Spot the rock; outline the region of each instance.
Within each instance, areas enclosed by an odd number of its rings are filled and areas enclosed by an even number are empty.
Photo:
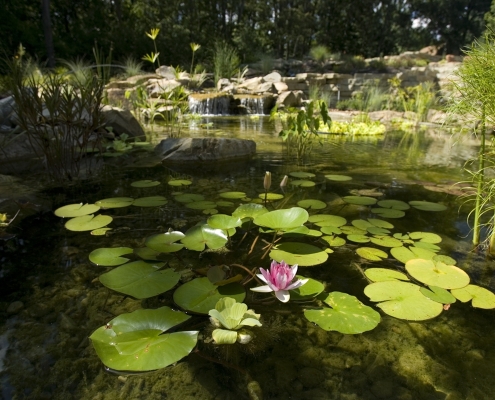
[[[252,78],[245,81],[237,87],[241,89],[246,89],[250,91],[253,91],[258,89],[259,85],[263,83],[263,78],[259,77],[255,77],[257,78]]]
[[[168,164],[195,163],[211,163],[251,158],[256,153],[256,143],[252,140],[224,138],[168,138],[160,142],[155,149],[155,153],[160,157],[163,163]]]
[[[218,91],[222,91],[223,88],[231,85],[231,83],[229,79],[225,78],[222,78],[218,80],[217,85],[216,87]]]
[[[281,82],[282,80],[282,76],[277,72],[273,72],[263,77],[264,82],[269,82],[274,83]]]
[[[10,127],[14,125],[12,120],[13,110],[15,103],[13,96],[9,96],[0,100],[0,126],[3,125]]]
[[[156,74],[162,77],[170,80],[174,80],[176,76],[175,71],[176,73],[175,68],[174,68],[170,66],[161,66],[155,70]]]
[[[24,307],[24,305],[22,301],[14,301],[8,306],[7,310],[7,314],[16,314],[20,312]]]
[[[297,93],[293,91],[288,91],[286,92],[282,92],[278,97],[276,102],[277,106],[281,106],[282,105],[285,107],[297,107],[301,105],[301,96]]]
[[[181,86],[181,83],[174,79],[158,79],[156,80],[152,79],[148,81],[149,85],[147,87],[148,94],[152,97],[159,97],[162,93],[171,91],[180,86]]]
[[[107,106],[102,107],[102,113],[105,123],[106,127],[112,127],[113,132],[119,135],[125,133],[131,138],[136,138],[145,139],[145,133],[143,129],[139,123],[129,110],[125,110],[115,107]]]
[[[287,84],[283,82],[277,82],[273,84],[274,87],[278,93],[285,92],[283,91],[288,91],[289,89]]]

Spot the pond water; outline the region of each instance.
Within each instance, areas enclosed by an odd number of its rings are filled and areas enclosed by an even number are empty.
[[[274,126],[267,118],[206,118],[183,134],[195,136],[223,136],[255,139],[258,153],[252,161],[209,168],[164,168],[149,157],[125,156],[109,161],[99,177],[71,187],[46,189],[39,195],[51,200],[51,211],[31,214],[15,227],[16,238],[0,243],[0,319],[0,399],[13,399],[345,399],[490,399],[495,391],[495,327],[493,310],[483,310],[458,301],[434,319],[414,323],[385,315],[362,293],[368,282],[361,271],[371,267],[400,265],[392,256],[381,262],[369,262],[356,255],[357,243],[347,242],[344,246],[334,247],[323,264],[298,269],[300,274],[324,283],[326,292],[343,292],[357,297],[363,303],[381,312],[381,323],[373,330],[352,336],[322,329],[304,318],[306,304],[262,301],[271,296],[248,291],[245,302],[262,316],[263,326],[250,345],[217,346],[203,342],[211,331],[207,317],[193,314],[187,328],[201,331],[197,350],[173,365],[148,373],[120,374],[105,370],[88,337],[116,316],[143,308],[176,307],[171,291],[142,301],[106,289],[97,277],[112,268],[93,265],[88,259],[89,252],[102,247],[143,247],[146,237],[172,229],[184,231],[209,216],[200,210],[189,209],[173,199],[177,192],[201,194],[208,200],[218,201],[220,191],[241,191],[254,200],[263,192],[264,171],[271,171],[274,192],[284,175],[297,171],[314,173],[314,187],[287,187],[285,207],[291,207],[304,198],[325,201],[326,208],[314,212],[340,215],[348,221],[378,217],[367,206],[344,205],[340,198],[353,194],[373,195],[380,199],[419,200],[440,203],[448,207],[445,211],[431,212],[410,208],[404,218],[386,219],[394,225],[393,232],[433,232],[441,236],[440,253],[453,257],[474,283],[494,291],[493,263],[480,251],[472,251],[466,216],[469,211],[453,192],[453,184],[470,178],[463,168],[465,161],[477,153],[477,141],[453,139],[446,131],[430,130],[409,134],[389,132],[382,137],[324,137],[306,164],[297,166],[287,155]],[[68,203],[89,203],[115,196],[137,197],[163,195],[169,203],[155,208],[129,207],[104,211],[114,217],[108,236],[95,236],[85,232],[71,232],[64,228],[64,221],[53,215],[53,210]],[[261,239],[250,251],[254,235],[241,242],[242,233],[237,233],[229,252],[201,252],[181,250],[180,257],[166,256],[167,265],[181,272],[183,282],[216,265],[243,264],[249,268],[268,267],[271,260],[263,255]],[[130,183],[145,179],[160,181],[160,186],[135,189]],[[189,187],[174,187],[166,183],[173,178],[193,181]],[[324,177],[331,174],[350,176],[352,181],[330,181]],[[219,209],[220,213],[231,213],[242,201],[233,199],[234,206]],[[325,248],[317,238],[310,241]],[[276,201],[267,208],[278,207]]]

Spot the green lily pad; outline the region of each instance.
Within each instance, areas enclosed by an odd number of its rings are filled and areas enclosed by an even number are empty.
[[[277,193],[273,193],[267,192],[269,193],[261,193],[259,194],[259,198],[264,201],[266,197],[267,202],[268,201],[273,201],[280,200],[284,198],[284,195]]]
[[[370,242],[371,238],[367,236],[362,234],[351,234],[347,235],[347,237],[348,240],[356,243],[366,243]]]
[[[310,230],[309,229],[309,228],[303,225],[298,227],[286,230],[284,230],[282,236],[285,237],[304,237],[308,235]],[[273,233],[273,230],[269,230],[272,231]]]
[[[398,233],[394,233],[393,236],[395,238],[404,241],[408,240],[406,241],[413,242],[409,240],[409,235],[407,234]]]
[[[355,297],[345,293],[337,292],[331,292],[323,301],[332,308],[322,308],[314,310],[305,310],[304,315],[310,321],[318,325],[323,329],[327,331],[337,331],[344,334],[357,334],[374,329],[380,321],[380,314],[371,308],[363,304]]]
[[[179,179],[175,180],[172,180],[168,181],[168,185],[176,187],[181,186],[188,186],[192,184],[192,181],[183,179]]]
[[[469,275],[461,269],[453,265],[448,265],[439,261],[420,259],[413,259],[408,261],[405,265],[407,272],[413,277],[419,281],[427,285],[436,286],[446,289],[457,289],[462,288],[468,285],[470,280]]]
[[[177,195],[173,198],[177,201],[183,203],[189,203],[202,201],[204,200],[204,196],[200,194],[186,193],[182,193],[184,194]]]
[[[180,286],[174,293],[173,298],[175,303],[180,307],[185,310],[203,314],[208,314],[210,310],[215,308],[216,303],[223,297],[229,297],[234,298],[237,302],[242,303],[245,297],[245,287],[237,283],[232,283],[222,286],[218,286],[211,283],[207,277],[194,279]]]
[[[433,259],[436,255],[436,253],[430,250],[426,249],[417,248],[413,246],[408,248],[406,247],[397,247],[390,250],[391,255],[398,260],[405,264],[406,262],[410,260],[419,258],[424,259]]]
[[[372,208],[370,211],[373,213],[378,215],[384,218],[401,218],[405,215],[404,211],[400,210],[393,209],[387,208]]]
[[[308,221],[320,227],[328,226],[339,227],[345,225],[348,221],[343,217],[335,215],[327,214],[316,214],[316,215],[309,216]]]
[[[290,291],[290,300],[298,301],[299,300],[308,300],[314,298],[324,291],[325,285],[318,281],[311,278],[308,278],[298,275],[297,276],[298,279],[309,279],[305,284],[298,288]]]
[[[246,193],[244,192],[234,191],[231,191],[227,192],[223,192],[218,195],[221,197],[227,199],[242,199],[246,197]]]
[[[399,240],[390,236],[376,236],[378,237],[373,237],[371,238],[371,242],[377,245],[390,248],[399,247],[403,246],[402,241]]]
[[[196,345],[199,331],[178,332],[162,334],[167,330],[189,319],[189,316],[179,311],[171,310],[168,306],[151,310],[137,310],[131,313],[122,314],[112,320],[107,324],[99,328],[91,334],[90,338],[97,353],[103,364],[112,369],[122,371],[149,371],[159,369],[175,363],[189,354]]]
[[[327,204],[324,202],[319,200],[313,199],[305,199],[307,200],[302,200],[297,203],[298,206],[307,209],[312,209],[317,210],[326,208]]]
[[[93,204],[84,204],[81,203],[77,204],[72,204],[61,207],[55,210],[54,214],[59,217],[64,218],[72,218],[86,215],[93,214],[99,210],[100,206]]]
[[[305,209],[298,207],[293,207],[289,209],[283,209],[272,211],[259,215],[254,218],[253,223],[259,226],[266,227],[275,230],[283,230],[292,229],[302,225],[308,220],[309,214]]]
[[[105,228],[101,228],[95,229],[90,232],[91,235],[98,236],[102,236],[106,235],[106,232],[112,230],[112,228],[107,227]]]
[[[92,214],[90,215],[86,215],[69,219],[65,224],[66,229],[73,231],[90,231],[98,229],[104,227],[112,222],[113,218],[109,216],[105,215],[99,215],[95,216]]]
[[[341,232],[347,235],[367,235],[367,231],[360,229],[354,226],[345,225],[340,227]]]
[[[376,204],[377,200],[376,199],[372,197],[362,196],[346,196],[342,199],[347,203],[357,205],[366,205],[364,206],[372,205]]]
[[[354,220],[350,223],[357,228],[362,230],[365,231],[370,227],[374,227],[375,226],[368,221],[361,219],[357,220]]]
[[[435,244],[426,242],[418,241],[419,242],[415,242],[413,247],[425,249],[435,252],[437,252],[441,250],[441,248]]]
[[[368,218],[368,222],[377,227],[383,228],[386,229],[393,229],[394,227],[395,226],[387,221],[386,221],[379,219]]]
[[[218,214],[208,217],[207,224],[213,228],[227,230],[241,226],[242,222],[240,218],[224,214]]]
[[[378,302],[377,306],[390,316],[401,319],[417,321],[425,320],[433,318],[437,316],[443,311],[443,305],[431,300],[422,294],[419,286],[408,282],[402,282],[397,280],[389,281],[375,282],[365,287],[364,291],[365,295],[369,297],[371,301]]]
[[[388,258],[388,254],[385,252],[379,249],[368,247],[361,247],[357,249],[356,248],[356,253],[361,257],[371,261],[381,261]]]
[[[138,248],[135,248],[133,253],[142,259],[148,261],[158,261],[158,255],[161,253],[148,247],[142,247]]]
[[[400,210],[404,211],[409,209],[410,205],[402,201],[398,200],[381,200],[376,204],[380,207],[383,208],[391,209]]]
[[[315,182],[308,180],[291,180],[290,183],[292,186],[305,187],[312,187],[316,185]]]
[[[211,209],[215,209],[216,205],[216,203],[211,201],[204,200],[202,201],[197,201],[186,203],[185,204],[186,207],[192,209],[200,210]]]
[[[409,237],[414,240],[419,240],[423,242],[434,244],[442,242],[442,238],[437,234],[429,232],[411,232],[410,234],[409,232]]]
[[[321,239],[328,243],[329,246],[335,247],[339,247],[345,245],[346,241],[342,238],[337,236],[331,235],[333,236],[322,236]]]
[[[221,248],[228,242],[228,238],[223,230],[213,228],[207,224],[191,227],[185,234],[185,237],[181,240],[185,247],[191,250],[198,251],[203,251],[207,247],[213,250]]]
[[[284,242],[274,247],[270,253],[270,258],[278,262],[284,261],[290,265],[298,264],[300,266],[312,266],[324,263],[328,258],[328,253],[315,246],[309,244],[297,242]]]
[[[466,302],[472,299],[472,306],[477,308],[490,309],[495,308],[495,294],[488,290],[482,287],[475,285],[470,284],[463,288],[457,289],[453,289],[451,292],[456,298],[462,302]]]
[[[366,229],[368,233],[372,234],[373,235],[384,236],[390,234],[390,230],[384,228],[374,227],[376,226],[371,226]]]
[[[219,207],[234,207],[235,205],[235,203],[228,201],[216,201],[216,205]]]
[[[173,288],[179,281],[180,275],[170,268],[162,270],[160,268],[166,263],[150,263],[141,260],[125,264],[110,271],[104,274],[100,275],[99,280],[105,286],[111,289],[139,299],[149,298],[165,292]]]
[[[247,204],[243,204],[238,207],[232,214],[233,217],[242,218],[240,219],[248,218],[253,219],[258,216],[267,213],[269,209],[260,204],[256,204],[251,203]]]
[[[161,196],[151,196],[147,197],[144,197],[136,199],[133,201],[132,205],[140,207],[157,207],[162,206],[168,203],[168,201],[165,197]]]
[[[206,208],[208,209],[203,209],[202,212],[203,214],[210,215],[218,214],[218,210],[213,208]]]
[[[329,175],[325,175],[325,178],[332,181],[347,181],[352,180],[352,177],[343,175],[339,175],[327,174]]]
[[[312,178],[316,176],[314,175],[316,174],[307,172],[299,171],[293,171],[295,172],[290,172],[289,175],[296,178]]]
[[[342,233],[341,229],[338,228],[333,226],[323,226],[325,227],[321,227],[320,230],[323,234],[330,235],[338,235]]]
[[[456,260],[451,257],[444,255],[436,255],[432,257],[432,260],[436,261],[440,261],[446,264],[450,265],[454,265],[456,264]]]
[[[134,187],[141,188],[152,187],[160,185],[160,183],[159,181],[149,180],[139,180],[141,181],[136,181],[131,183],[131,186]]]
[[[447,209],[447,207],[446,206],[442,204],[425,201],[410,201],[409,204],[413,207],[420,210],[425,211],[433,211],[431,212],[443,211]]]
[[[409,279],[404,273],[397,271],[389,269],[383,268],[369,268],[365,270],[365,274],[370,280],[374,282],[391,281],[397,280],[404,281],[409,281]]]
[[[126,263],[130,259],[120,256],[127,254],[133,253],[133,249],[128,247],[118,247],[114,248],[100,248],[92,251],[89,255],[89,260],[93,263],[97,265],[104,266],[117,266]]]
[[[444,304],[450,304],[455,303],[456,299],[450,292],[443,288],[435,286],[429,286],[429,290],[423,287],[420,288],[421,293],[432,300]]]
[[[176,252],[180,250],[184,247],[183,243],[176,243],[181,240],[185,237],[185,234],[179,231],[170,231],[162,234],[153,235],[147,238],[145,242],[145,246],[157,252],[162,253],[169,253]]]
[[[95,204],[99,206],[104,209],[115,208],[121,208],[129,206],[133,203],[134,199],[129,197],[117,197],[113,198],[108,198],[97,201]]]

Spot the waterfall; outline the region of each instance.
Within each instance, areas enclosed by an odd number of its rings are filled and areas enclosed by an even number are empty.
[[[246,114],[264,115],[264,97],[258,96],[250,96],[248,97],[239,97],[240,103],[240,107],[244,108]]]
[[[229,96],[218,96],[202,98],[203,97],[199,98],[195,96],[189,96],[189,109],[191,113],[203,115],[230,115],[230,104],[231,100]]]

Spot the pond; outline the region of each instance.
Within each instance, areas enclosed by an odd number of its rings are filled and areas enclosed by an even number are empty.
[[[125,155],[109,162],[98,177],[76,185],[46,189],[38,194],[51,202],[51,211],[33,213],[15,227],[16,237],[0,243],[0,319],[0,382],[2,399],[328,399],[490,399],[494,393],[495,339],[494,311],[474,308],[471,303],[457,301],[433,319],[410,321],[386,315],[363,291],[370,282],[364,273],[367,269],[382,267],[404,272],[404,265],[390,254],[390,247],[350,240],[345,234],[333,234],[346,240],[345,244],[315,236],[297,235],[280,241],[303,242],[322,248],[327,261],[311,266],[300,265],[298,274],[324,284],[326,293],[347,293],[379,313],[381,320],[374,329],[352,335],[324,329],[304,316],[306,311],[324,306],[321,301],[306,298],[282,304],[270,294],[247,291],[243,301],[259,315],[263,327],[252,327],[253,338],[249,344],[216,345],[211,342],[212,327],[207,315],[188,312],[191,318],[176,331],[199,331],[197,347],[181,360],[156,371],[123,373],[105,368],[88,336],[118,316],[141,309],[178,308],[173,290],[141,300],[104,287],[98,277],[116,268],[92,263],[88,257],[95,249],[122,247],[144,249],[146,239],[169,230],[184,232],[215,214],[231,214],[239,205],[254,200],[263,205],[265,171],[272,172],[271,191],[286,197],[266,203],[267,211],[298,206],[302,200],[320,200],[325,208],[309,209],[309,215],[330,214],[345,218],[347,226],[357,220],[383,220],[392,233],[431,232],[441,237],[438,253],[455,259],[456,265],[468,274],[472,283],[494,291],[493,263],[480,251],[472,251],[470,230],[466,220],[469,209],[458,197],[455,183],[470,179],[463,169],[466,159],[477,155],[477,140],[459,140],[438,129],[407,133],[388,132],[380,137],[323,137],[307,163],[299,166],[289,159],[272,123],[266,117],[210,117],[197,122],[185,135],[251,138],[257,142],[257,156],[251,161],[204,168],[165,168],[146,156]],[[185,250],[156,257],[179,274],[179,286],[208,275],[208,270],[220,266],[234,277],[248,275],[242,266],[252,270],[270,267],[269,245],[274,233],[260,234],[241,226],[224,249],[199,251]],[[119,197],[139,198],[162,195],[167,203],[153,208],[132,206],[102,210],[114,218],[106,235],[69,231],[53,211],[65,205]],[[422,201],[446,206],[435,212],[408,207],[403,218],[382,217],[372,210],[375,205],[361,205],[341,200],[351,195],[381,200]],[[387,254],[382,261],[368,261],[355,251],[364,246],[380,249]],[[195,194],[213,205],[189,208],[179,194]],[[134,187],[131,183],[144,180],[157,181],[156,187]],[[283,194],[278,183],[289,174],[289,184]],[[225,192],[244,192],[243,197],[219,197]],[[173,186],[169,181],[187,181],[189,185]],[[322,228],[314,223],[307,223],[313,231]],[[129,259],[139,260],[136,254],[126,254]],[[159,139],[160,128],[153,130]]]

